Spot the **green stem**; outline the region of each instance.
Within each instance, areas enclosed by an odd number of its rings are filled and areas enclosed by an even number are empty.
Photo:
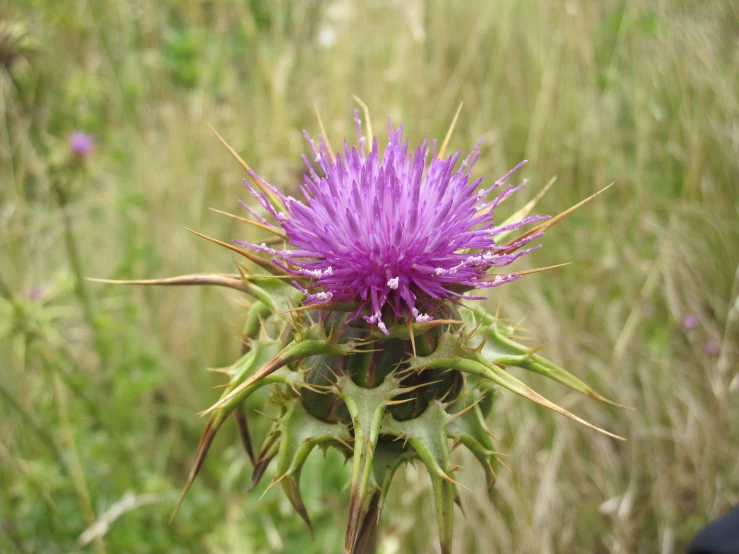
[[[61,360],[56,361],[42,351],[43,364],[52,372],[56,374],[70,390],[86,407],[93,418],[105,431],[120,456],[120,463],[129,467],[130,473],[137,482],[138,478],[133,466],[134,456],[134,451],[123,442],[116,431],[115,424],[104,411],[101,411],[99,407],[94,401],[75,380],[69,371],[63,367]],[[70,352],[62,351],[69,364],[77,365],[77,361]]]
[[[8,285],[6,283],[2,278],[2,276],[0,276],[0,295],[6,297],[9,301],[12,297],[12,292]]]
[[[57,183],[52,183],[54,188],[61,211],[64,228],[65,245],[69,261],[75,280],[75,292],[83,308],[84,316],[94,335],[95,346],[103,366],[107,365],[107,356],[99,326],[96,320],[89,293],[85,285],[84,275],[77,245],[74,236],[72,220],[68,207],[68,198],[62,187]]]
[[[16,411],[19,415],[33,431],[36,436],[47,448],[56,460],[60,468],[67,469],[62,456],[52,437],[33,416],[33,415],[26,411],[22,405],[17,401],[12,393],[5,388],[0,381],[0,395],[14,411]]]
[[[91,526],[97,522],[97,516],[90,495],[80,457],[76,446],[68,409],[66,392],[59,377],[53,377],[53,383],[58,415],[61,422],[70,462],[69,467],[72,483],[78,498],[80,506],[87,524]],[[93,542],[96,554],[106,554],[106,549],[101,535],[97,536]]]

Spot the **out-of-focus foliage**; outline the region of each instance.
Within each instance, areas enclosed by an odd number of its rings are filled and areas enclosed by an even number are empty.
[[[457,516],[456,552],[679,552],[697,529],[739,500],[737,343],[739,120],[739,21],[730,1],[619,1],[458,2],[407,0],[272,2],[226,0],[141,2],[6,0],[0,24],[0,552],[334,552],[343,541],[348,473],[339,455],[310,459],[303,473],[303,494],[317,534],[313,543],[279,491],[248,490],[251,470],[233,428],[224,429],[173,524],[166,524],[189,468],[204,422],[194,414],[217,399],[220,377],[203,369],[228,365],[238,355],[240,326],[247,309],[229,292],[190,289],[134,290],[87,283],[81,293],[67,240],[72,237],[84,275],[125,279],[234,269],[230,256],[183,231],[183,225],[222,239],[261,237],[208,208],[237,212],[242,172],[206,127],[209,122],[263,175],[294,195],[301,180],[302,128],[318,131],[312,105],[317,104],[334,143],[350,132],[354,93],[370,104],[380,138],[387,113],[405,122],[413,138],[444,135],[459,101],[465,104],[450,147],[469,149],[481,135],[487,139],[476,171],[496,177],[524,157],[532,195],[554,175],[559,179],[540,207],[553,214],[613,181],[607,195],[550,232],[532,264],[575,263],[563,269],[529,277],[490,296],[505,317],[523,324],[533,342],[553,341],[546,354],[636,411],[605,410],[540,381],[535,385],[545,396],[630,439],[620,446],[505,394],[501,395],[491,421],[505,459],[492,509],[487,502],[484,476],[462,455],[465,515]],[[412,466],[398,474],[384,514],[380,552],[433,552],[436,546],[429,484]],[[71,164],[65,138],[75,129],[91,133],[98,146],[83,164]],[[686,314],[695,314],[699,325],[682,325]]]

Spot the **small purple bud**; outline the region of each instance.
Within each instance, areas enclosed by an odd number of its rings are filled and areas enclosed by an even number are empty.
[[[716,341],[710,340],[704,344],[704,353],[708,356],[712,357],[718,355],[720,351],[720,344]]]
[[[33,301],[40,299],[42,295],[42,291],[40,287],[32,287],[28,292],[28,298]]]
[[[68,139],[68,146],[73,153],[80,158],[83,158],[91,154],[95,147],[95,143],[91,135],[78,131],[71,134]]]
[[[683,327],[687,330],[692,330],[697,328],[699,324],[698,317],[694,314],[690,313],[690,314],[685,315],[682,321]]]

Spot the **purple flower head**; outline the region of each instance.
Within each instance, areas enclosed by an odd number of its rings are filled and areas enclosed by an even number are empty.
[[[359,138],[357,147],[350,147],[345,141],[343,152],[334,156],[323,136],[317,145],[305,134],[321,171],[320,175],[304,155],[307,171],[302,189],[304,202],[285,196],[254,173],[250,174],[276,195],[273,199],[245,184],[265,209],[277,219],[294,249],[276,250],[260,245],[234,241],[248,248],[275,256],[276,263],[305,282],[306,301],[320,304],[339,301],[356,302],[366,321],[387,333],[382,314],[428,322],[444,301],[456,302],[460,299],[480,299],[464,294],[473,289],[494,287],[519,279],[516,273],[487,273],[509,265],[516,259],[536,248],[518,249],[543,235],[535,233],[506,246],[496,244],[495,236],[545,217],[534,216],[503,226],[496,226],[493,215],[498,204],[524,185],[509,186],[492,199],[488,196],[526,161],[522,162],[487,189],[477,190],[483,178],[471,179],[471,171],[479,156],[479,142],[459,166],[461,152],[444,159],[437,158],[436,140],[430,153],[427,140],[413,152],[403,138],[403,125],[394,130],[389,121],[389,143],[381,156],[375,140],[367,154],[358,113],[354,112]]]
[[[78,131],[71,134],[68,139],[68,147],[78,157],[83,158],[89,155],[95,149],[95,142],[91,135]]]
[[[684,328],[687,330],[693,330],[697,328],[699,324],[698,318],[695,314],[689,313],[683,317],[682,323]]]
[[[721,349],[721,346],[719,342],[712,340],[708,340],[704,345],[704,353],[708,356],[715,356],[719,354]]]
[[[30,300],[35,301],[40,299],[43,293],[42,289],[39,287],[32,287],[28,292],[28,297]]]

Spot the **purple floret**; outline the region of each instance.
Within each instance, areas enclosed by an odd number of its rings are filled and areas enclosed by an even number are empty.
[[[444,301],[477,298],[464,295],[469,289],[494,287],[519,279],[516,273],[490,275],[487,270],[506,266],[538,246],[511,253],[512,245],[500,246],[494,240],[499,234],[545,218],[536,215],[506,226],[496,227],[492,214],[498,204],[523,186],[508,186],[491,201],[487,197],[524,164],[525,160],[488,188],[477,191],[483,178],[471,179],[471,171],[479,156],[480,142],[455,170],[461,156],[459,151],[447,159],[437,159],[436,140],[429,159],[428,139],[416,151],[409,151],[407,141],[403,142],[403,125],[394,130],[389,121],[389,143],[381,157],[375,140],[370,153],[366,154],[358,113],[355,112],[360,148],[344,145],[344,151],[333,158],[323,137],[318,146],[305,134],[323,174],[317,174],[311,163],[304,158],[308,171],[301,189],[306,202],[284,196],[271,185],[266,185],[282,200],[286,213],[279,212],[267,196],[245,184],[262,205],[282,226],[294,250],[276,250],[260,245],[235,241],[249,248],[275,256],[277,263],[287,271],[309,281],[307,302],[319,304],[340,301],[357,302],[365,320],[387,332],[382,319],[383,307],[388,306],[397,317],[426,322]],[[540,233],[528,236],[513,247],[519,248],[540,237]],[[252,174],[254,178],[266,184],[259,176]]]
[[[79,157],[85,157],[91,153],[95,147],[94,140],[88,133],[78,131],[71,134],[68,139],[68,146],[75,155]]]

